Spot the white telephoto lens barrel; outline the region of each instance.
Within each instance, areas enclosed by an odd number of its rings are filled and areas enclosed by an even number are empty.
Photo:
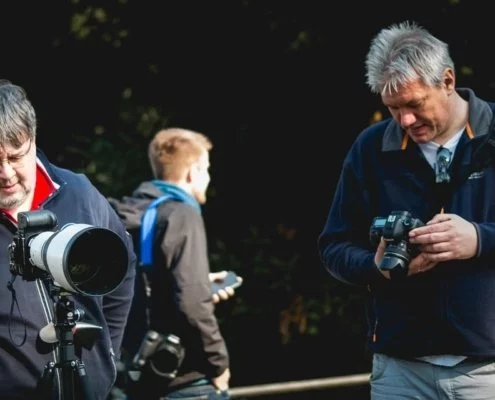
[[[82,293],[88,295],[102,295],[113,291],[124,279],[127,269],[128,257],[126,247],[118,235],[109,229],[96,227],[86,224],[66,224],[61,230],[54,232],[43,232],[34,237],[30,243],[30,256],[31,262],[51,275],[55,283],[69,291]]]

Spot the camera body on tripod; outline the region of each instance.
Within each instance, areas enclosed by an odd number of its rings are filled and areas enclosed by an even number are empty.
[[[30,249],[29,245],[32,239],[44,231],[55,229],[57,222],[56,216],[52,213],[44,211],[33,213],[19,213],[18,218],[18,230],[14,236],[13,241],[9,247],[10,259],[10,270],[12,274],[21,276],[28,281],[43,277],[49,274],[42,269],[38,268],[31,262]]]
[[[169,379],[174,379],[176,376],[184,358],[185,352],[179,337],[173,334],[162,334],[153,330],[149,330],[146,334],[142,341],[139,349],[133,360],[133,364],[134,368],[141,370],[147,366],[158,376]]]

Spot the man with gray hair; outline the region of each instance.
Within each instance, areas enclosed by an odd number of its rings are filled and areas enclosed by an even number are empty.
[[[366,287],[368,295],[368,348],[373,354],[370,398],[377,400],[404,398],[431,399],[493,399],[495,390],[495,170],[492,125],[495,104],[481,100],[470,88],[456,88],[455,67],[446,44],[415,23],[407,21],[384,28],[373,38],[365,61],[367,83],[373,93],[378,94],[391,116],[366,128],[358,136],[347,154],[326,222],[318,239],[318,249],[323,265],[333,277],[346,283]]]

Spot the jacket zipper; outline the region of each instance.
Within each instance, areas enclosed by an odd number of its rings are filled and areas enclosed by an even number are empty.
[[[377,331],[378,323],[378,319],[375,319],[375,321],[372,337],[372,342],[375,343],[376,343],[377,337]]]
[[[377,332],[378,322],[378,318],[376,315],[376,306],[375,302],[376,300],[374,298],[373,303],[373,307],[375,316],[373,329],[372,334],[372,342],[375,343],[377,339]],[[372,290],[370,285],[367,285],[368,292],[372,295]]]

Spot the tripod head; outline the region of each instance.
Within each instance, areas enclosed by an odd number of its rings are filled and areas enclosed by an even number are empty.
[[[82,321],[85,315],[84,309],[76,308],[73,302],[69,297],[71,294],[52,282],[50,291],[57,300],[55,304],[55,316],[54,321],[49,323],[40,330],[39,334],[42,341],[48,343],[56,343],[60,341],[60,333],[70,329],[74,338],[74,343],[78,348],[83,347],[90,351],[103,328],[101,326]]]

